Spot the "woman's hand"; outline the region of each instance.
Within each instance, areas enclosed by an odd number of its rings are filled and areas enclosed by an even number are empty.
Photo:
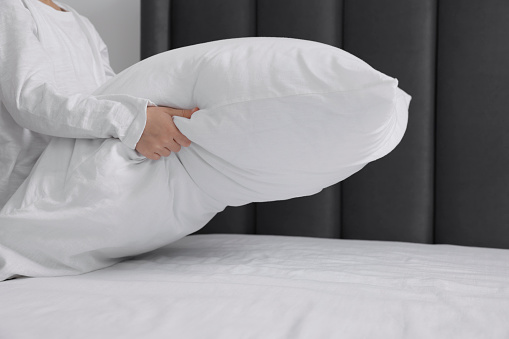
[[[148,159],[154,160],[158,160],[162,157],[167,157],[173,152],[180,152],[181,146],[188,147],[192,142],[178,130],[173,121],[173,116],[178,116],[190,118],[194,112],[200,110],[197,108],[190,110],[184,110],[161,106],[147,107],[147,119],[144,131],[139,141],[136,146],[136,150]]]

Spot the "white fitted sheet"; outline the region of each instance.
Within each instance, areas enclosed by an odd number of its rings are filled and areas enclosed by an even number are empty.
[[[0,338],[264,338],[448,338],[509,338],[509,250],[454,246],[276,236],[230,235],[192,235],[155,251],[101,270],[78,276],[20,279],[0,283]]]

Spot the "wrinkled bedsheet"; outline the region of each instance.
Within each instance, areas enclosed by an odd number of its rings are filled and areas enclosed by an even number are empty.
[[[509,338],[509,251],[505,250],[444,245],[427,245],[406,243],[231,234],[227,235],[192,235],[152,252],[101,270],[78,276],[46,278],[24,278],[0,283],[0,338],[18,339],[41,338],[155,338],[223,338],[297,339],[322,338],[454,339]]]

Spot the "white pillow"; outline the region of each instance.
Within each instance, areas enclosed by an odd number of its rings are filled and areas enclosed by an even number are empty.
[[[149,99],[159,105],[183,108],[201,108],[191,119],[174,118],[176,125],[193,143],[179,153],[158,161],[148,160],[115,139],[93,140],[55,138],[40,158],[30,176],[0,212],[0,280],[16,275],[43,276],[78,274],[112,265],[126,257],[149,251],[179,239],[201,228],[217,213],[229,205],[236,206],[252,202],[284,199],[313,194],[350,176],[368,163],[389,153],[400,142],[406,127],[409,96],[397,88],[397,80],[384,75],[357,58],[339,49],[315,42],[281,38],[245,38],[211,42],[169,51],[147,59],[129,68],[98,89],[95,94],[128,94]]]
[[[237,206],[254,201],[278,200],[313,194],[348,177],[370,162],[386,155],[399,143],[406,129],[410,97],[397,87],[398,81],[377,71],[358,58],[340,49],[324,44],[299,39],[258,37],[222,40],[178,49],[156,55],[129,68],[98,90],[98,94],[129,94],[150,99],[159,105],[182,108],[198,107],[202,110],[194,114],[192,119],[174,118],[176,125],[193,143],[191,149],[180,153],[179,157],[200,187],[227,205]],[[203,167],[203,159],[210,167]]]

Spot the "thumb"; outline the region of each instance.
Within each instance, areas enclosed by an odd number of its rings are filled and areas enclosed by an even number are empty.
[[[192,114],[193,114],[200,109],[197,107],[196,107],[190,110],[181,110],[182,115],[181,116],[189,119],[190,117],[191,119]]]
[[[191,118],[192,114],[199,110],[198,106],[197,108],[196,106],[195,108],[191,110],[179,109],[171,109],[171,112],[167,112],[172,116],[178,116],[186,118]]]

